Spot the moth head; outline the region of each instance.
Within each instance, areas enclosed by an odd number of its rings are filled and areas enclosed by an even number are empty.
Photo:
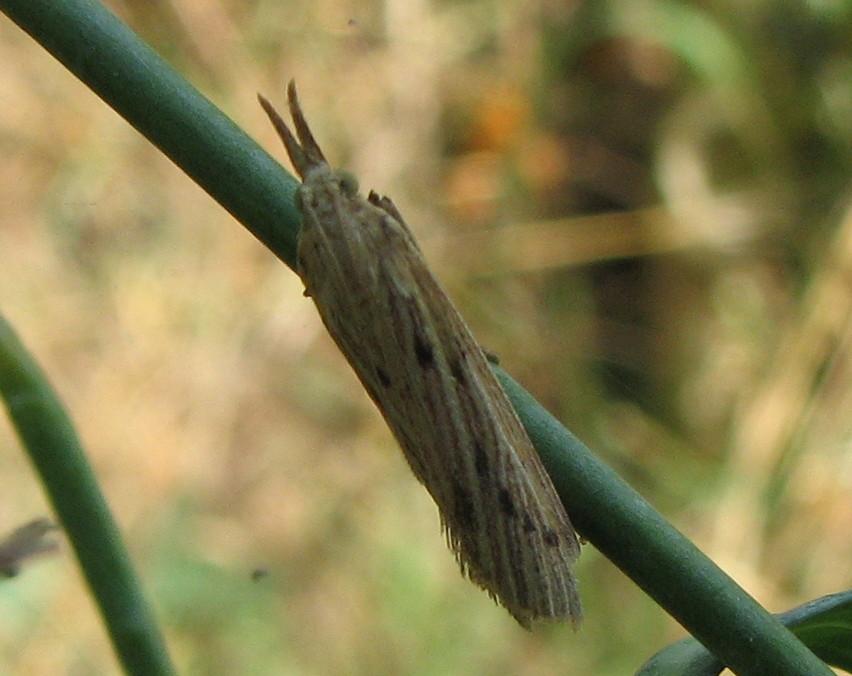
[[[348,198],[352,198],[358,195],[359,185],[357,178],[350,172],[345,170],[328,170],[326,164],[326,171],[322,172],[327,176],[326,181],[335,185],[343,197]],[[315,192],[310,183],[306,180],[302,187],[296,190],[293,198],[295,207],[302,213],[305,213],[306,209],[316,209],[314,202],[316,198]],[[321,170],[316,169],[317,172]]]
[[[339,169],[334,171],[332,175],[333,179],[338,185],[342,193],[348,197],[353,197],[358,194],[359,184],[357,179],[350,171]]]

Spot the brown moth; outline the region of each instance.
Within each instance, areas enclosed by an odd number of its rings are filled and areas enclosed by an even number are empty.
[[[295,197],[303,218],[298,243],[297,271],[328,330],[386,420],[413,471],[435,500],[449,544],[464,574],[502,604],[525,627],[538,620],[580,619],[582,613],[572,566],[579,553],[579,542],[549,477],[507,397],[490,368],[485,353],[429,269],[414,238],[392,201],[373,192],[362,198],[353,175],[330,168],[307,125],[291,81],[287,97],[298,141],[266,99],[258,98],[284,144],[294,166],[303,181]]]

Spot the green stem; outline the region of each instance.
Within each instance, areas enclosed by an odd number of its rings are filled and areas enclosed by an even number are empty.
[[[789,631],[667,521],[520,386],[499,368],[494,368],[532,439],[577,530],[651,596],[733,671],[744,676],[829,676],[834,673]]]
[[[99,606],[118,657],[127,673],[142,676],[166,676],[174,673],[164,644],[122,543],[119,530],[114,521],[68,416],[44,375],[4,318],[0,314],[0,390],[10,417],[39,475],[58,518],[70,540],[85,576]]]
[[[0,0],[0,7],[173,160],[286,263],[293,267],[299,217],[291,205],[296,184],[276,163],[114,17],[93,0]],[[804,646],[594,456],[507,376],[503,382],[546,462],[572,518],[586,538],[609,557],[721,659],[742,676],[810,676],[833,673]]]
[[[291,199],[298,182],[225,115],[177,73],[123,23],[96,0],[0,0],[0,9],[172,160],[273,252],[292,267],[294,263],[299,217]]]

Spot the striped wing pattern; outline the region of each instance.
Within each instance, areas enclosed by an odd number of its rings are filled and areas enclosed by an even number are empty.
[[[268,103],[261,99],[303,180],[298,196],[303,219],[298,248],[298,271],[327,328],[385,418],[412,469],[437,504],[449,544],[464,574],[494,597],[524,626],[540,620],[580,619],[582,611],[571,566],[580,552],[577,537],[553,486],[515,412],[468,327],[430,271],[408,227],[391,201],[372,192],[366,199],[359,195],[353,177],[329,168],[302,115],[292,82],[289,91],[290,107],[300,144]]]

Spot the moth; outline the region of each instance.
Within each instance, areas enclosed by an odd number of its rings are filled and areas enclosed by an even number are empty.
[[[25,560],[57,550],[59,546],[55,541],[45,539],[45,535],[57,527],[48,520],[41,517],[21,526],[0,540],[0,576],[7,577],[14,577],[20,572],[20,568]]]
[[[446,537],[464,575],[484,589],[526,627],[537,621],[569,619],[576,623],[582,615],[576,580],[571,568],[579,553],[578,539],[550,479],[509,400],[489,366],[486,354],[431,272],[413,236],[393,202],[372,192],[364,199],[353,175],[330,167],[311,132],[300,107],[293,81],[289,83],[288,100],[296,136],[264,97],[258,96],[302,181],[294,198],[303,218],[297,248],[297,271],[329,332],[384,417],[414,473],[436,502]]]

